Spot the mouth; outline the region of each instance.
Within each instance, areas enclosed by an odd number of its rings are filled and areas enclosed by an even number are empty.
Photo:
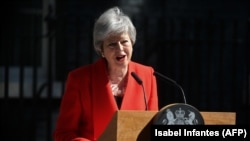
[[[125,59],[126,55],[120,55],[122,56],[117,56],[116,59],[118,61],[123,61]]]

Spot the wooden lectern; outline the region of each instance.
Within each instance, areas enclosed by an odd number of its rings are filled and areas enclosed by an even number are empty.
[[[149,141],[150,139],[150,125],[152,122],[154,116],[156,115],[157,111],[117,111],[114,115],[106,129],[103,133],[98,140],[99,141]],[[233,112],[200,112],[204,119],[205,123],[205,125],[235,125],[236,123],[236,114]]]

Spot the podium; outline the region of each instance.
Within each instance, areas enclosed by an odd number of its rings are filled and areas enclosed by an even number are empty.
[[[154,117],[157,113],[159,111],[117,111],[112,118],[109,124],[106,129],[103,133],[99,138],[98,141],[149,141],[150,139],[150,126],[152,122]],[[209,112],[203,111],[205,112],[200,112],[204,119],[205,123],[205,125],[235,125],[236,123],[236,113],[232,112]]]

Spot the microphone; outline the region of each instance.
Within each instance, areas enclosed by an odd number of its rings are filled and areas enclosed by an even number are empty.
[[[167,105],[162,108],[161,109],[155,116],[153,120],[153,124],[158,125],[203,125],[205,124],[204,119],[202,115],[199,111],[198,109],[191,105],[187,104],[186,105],[186,100],[184,92],[181,86],[175,81],[165,76],[158,72],[154,71],[153,75],[158,76],[167,82],[177,87],[181,90],[183,98],[184,103],[176,103]]]
[[[179,88],[181,91],[183,98],[184,103],[186,104],[186,99],[185,94],[181,86],[175,81],[169,78],[158,72],[154,71],[154,75],[158,76],[167,82]]]
[[[131,72],[131,74],[135,80],[136,80],[138,84],[142,86],[143,89],[144,99],[145,104],[146,108],[146,112],[148,109],[148,107],[146,94],[145,89],[143,83],[143,82],[135,72]]]

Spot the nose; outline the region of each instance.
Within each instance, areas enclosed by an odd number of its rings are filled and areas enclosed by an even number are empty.
[[[123,45],[119,42],[118,41],[117,48],[117,49],[122,50],[123,50]]]

